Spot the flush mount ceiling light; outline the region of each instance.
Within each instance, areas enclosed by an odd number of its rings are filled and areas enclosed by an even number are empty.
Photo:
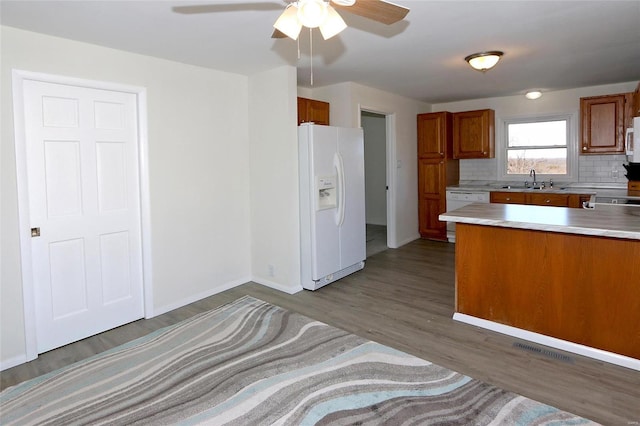
[[[465,57],[465,61],[469,63],[469,65],[475,69],[480,71],[485,72],[495,66],[500,59],[504,54],[503,52],[499,51],[489,51],[483,52],[475,53]]]
[[[526,98],[532,100],[534,100],[539,98],[542,96],[542,92],[537,90],[531,90],[533,91],[528,91],[525,95]]]

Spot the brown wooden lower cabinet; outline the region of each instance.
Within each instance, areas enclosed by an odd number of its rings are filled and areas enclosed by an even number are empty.
[[[443,187],[446,185],[446,166],[444,160],[436,159],[418,159],[418,168],[419,180],[418,184],[419,194],[419,232],[422,238],[427,238],[446,241],[446,222],[443,222],[438,219],[439,215],[445,212],[446,198],[446,192]]]
[[[492,191],[490,194],[490,203],[515,204],[524,204],[546,206],[581,208],[582,203],[590,199],[590,195],[580,194],[558,193],[533,192]]]
[[[640,354],[640,241],[634,240],[486,226],[458,223],[456,229],[456,312],[639,359]]]

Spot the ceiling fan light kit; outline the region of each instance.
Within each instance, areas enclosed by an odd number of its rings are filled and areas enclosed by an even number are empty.
[[[345,29],[347,25],[343,19],[333,7],[329,6],[327,8],[327,19],[322,24],[319,28],[322,35],[325,40],[326,40],[338,34]]]
[[[327,1],[321,0],[301,0],[289,4],[274,25],[276,29],[290,38],[296,40],[300,34],[302,26],[309,28],[315,28],[319,27],[322,37],[326,40],[338,34],[347,27],[346,23],[334,8]]]
[[[274,25],[276,29],[290,38],[296,40],[301,32],[302,25],[297,17],[298,9],[296,5],[293,3],[287,6],[284,11],[277,20]]]
[[[313,58],[313,38],[311,34],[313,28],[319,28],[322,37],[326,40],[338,34],[348,26],[338,12],[331,6],[332,2],[338,9],[347,10],[351,13],[382,23],[389,25],[402,20],[410,12],[408,8],[390,3],[384,0],[298,0],[289,3],[273,25],[275,30],[271,38],[281,38],[288,37],[297,41],[303,26],[309,28],[310,57]],[[310,82],[313,86],[313,61],[311,61]],[[298,43],[298,60],[300,57],[300,49]]]
[[[475,53],[465,57],[465,61],[468,62],[471,67],[481,72],[485,72],[495,66],[504,54],[503,52],[499,51],[489,51],[483,52]]]
[[[347,10],[351,13],[389,25],[404,19],[410,9],[381,0],[298,0],[290,2],[273,26],[276,30],[271,37],[278,38],[288,37],[296,40],[300,33],[302,26],[309,28],[319,28],[325,41],[344,30],[347,26],[338,12],[331,4],[332,3],[339,9]]]
[[[299,0],[298,5],[297,18],[303,26],[310,28],[315,28],[320,26],[327,19],[328,11],[328,3],[322,0]]]

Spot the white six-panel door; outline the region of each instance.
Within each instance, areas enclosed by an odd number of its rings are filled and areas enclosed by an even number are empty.
[[[24,85],[25,132],[30,219],[32,230],[31,240],[36,322],[38,354],[143,317],[143,293],[138,145],[136,99],[135,94],[27,80]]]

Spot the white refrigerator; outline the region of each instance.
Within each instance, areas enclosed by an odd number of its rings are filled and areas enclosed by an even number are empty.
[[[364,139],[362,129],[325,126],[305,123],[299,126],[299,175],[301,226],[301,279],[304,289],[315,290],[363,268],[366,254],[365,194],[364,173]]]

